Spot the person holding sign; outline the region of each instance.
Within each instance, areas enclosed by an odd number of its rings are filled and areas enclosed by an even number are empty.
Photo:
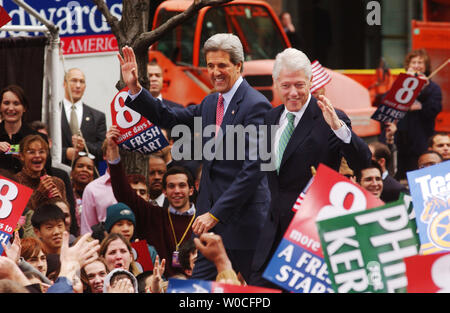
[[[137,65],[133,49],[127,46],[122,49],[123,57],[119,55],[123,79],[129,89],[129,96],[125,105],[144,116],[159,127],[170,129],[179,124],[189,126],[192,135],[197,121],[201,118],[202,142],[206,148],[208,144],[223,148],[220,153],[227,157],[229,151],[237,151],[236,144],[226,145],[227,139],[237,134],[226,130],[239,126],[254,126],[257,134],[259,126],[263,124],[264,114],[272,108],[270,102],[260,93],[251,87],[242,76],[244,57],[242,44],[236,34],[214,34],[205,42],[204,47],[208,74],[215,92],[207,95],[201,103],[181,109],[173,109],[156,99],[146,90],[142,88],[138,80]],[[253,160],[250,156],[250,144],[257,139],[245,133],[244,160],[219,158],[215,151],[203,156],[202,176],[199,195],[196,203],[198,212],[192,227],[195,234],[200,235],[211,230],[222,236],[226,248],[235,269],[247,279],[249,275],[251,262],[253,258],[255,246],[268,209],[269,193],[264,172],[260,171],[261,159],[258,154]],[[192,278],[197,279],[214,279],[216,272],[215,265],[199,254]]]
[[[415,169],[419,155],[427,150],[428,139],[434,132],[436,115],[442,110],[442,93],[440,87],[427,77],[431,73],[430,59],[427,53],[424,49],[420,49],[409,52],[405,58],[404,64],[406,73],[426,80],[426,83],[407,113],[404,118],[400,119],[397,124],[397,131],[394,138],[398,151],[397,161],[398,167],[396,179],[400,180],[406,178],[406,172]],[[404,88],[406,93],[410,93],[413,91]]]
[[[179,264],[178,254],[180,246],[190,238],[192,234],[192,224],[196,216],[196,210],[194,204],[190,202],[189,197],[193,194],[194,188],[194,181],[192,175],[187,169],[180,167],[173,167],[166,172],[163,177],[162,184],[163,191],[168,200],[168,206],[161,207],[143,199],[133,190],[127,180],[119,153],[119,148],[115,141],[119,135],[119,131],[115,125],[111,126],[106,135],[107,141],[107,147],[106,156],[111,176],[111,182],[114,194],[118,201],[127,205],[133,212],[135,216],[136,226],[136,236],[141,239],[145,239],[147,243],[153,245],[161,258],[167,261],[166,273],[168,277],[183,272]]]
[[[267,173],[271,197],[270,210],[261,234],[257,247],[252,268],[252,276],[248,284],[269,287],[275,287],[271,283],[262,278],[262,274],[272,255],[279,244],[294,215],[293,207],[299,195],[312,177],[311,166],[317,168],[320,162],[338,171],[342,157],[346,159],[350,167],[355,171],[370,163],[371,155],[369,148],[362,139],[352,132],[349,118],[341,111],[336,111],[330,101],[321,94],[318,100],[312,96],[310,90],[312,78],[312,72],[310,60],[304,53],[296,49],[288,48],[277,55],[273,69],[273,77],[276,88],[284,104],[274,108],[266,114],[265,121],[268,125],[280,125],[272,142],[272,151],[276,154],[277,168]]]

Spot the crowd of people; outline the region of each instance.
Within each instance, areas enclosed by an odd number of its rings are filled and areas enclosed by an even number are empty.
[[[63,149],[60,164],[51,160],[51,144],[46,125],[39,121],[25,123],[26,111],[30,109],[25,90],[16,85],[4,87],[0,95],[0,175],[31,188],[33,192],[10,242],[1,244],[6,252],[0,259],[0,292],[65,293],[166,293],[169,278],[214,280],[237,285],[252,285],[281,289],[263,278],[262,274],[294,215],[292,206],[313,175],[311,168],[323,163],[346,176],[385,202],[397,201],[401,193],[409,193],[404,172],[429,166],[450,159],[450,134],[434,132],[434,120],[442,108],[440,87],[426,78],[426,85],[404,119],[396,123],[383,124],[380,140],[368,144],[352,131],[350,119],[327,98],[324,85],[311,94],[311,62],[305,54],[294,48],[288,48],[277,55],[273,70],[273,79],[283,104],[275,108],[241,76],[244,57],[241,41],[233,34],[217,34],[206,40],[204,48],[208,74],[215,91],[197,105],[187,107],[168,101],[161,94],[164,71],[154,61],[148,65],[149,89],[142,88],[138,79],[137,65],[133,50],[125,46],[118,56],[124,81],[130,90],[127,105],[163,129],[169,144],[174,144],[169,131],[176,125],[183,124],[193,127],[195,116],[217,126],[215,135],[202,134],[204,142],[217,136],[225,141],[227,125],[279,125],[270,149],[275,156],[275,169],[262,172],[263,159],[250,159],[248,150],[244,160],[217,159],[197,161],[172,159],[170,147],[148,157],[148,173],[127,172],[117,141],[121,134],[116,125],[106,129],[105,115],[82,101],[87,79],[79,68],[69,69],[64,78],[65,97],[61,102],[61,134]],[[430,71],[429,60],[424,50],[410,52],[405,59],[405,71],[424,77]],[[154,270],[144,271],[134,257],[132,243],[144,240],[147,244]],[[251,138],[245,135],[246,149]],[[102,163],[106,165],[104,172],[100,171]]]

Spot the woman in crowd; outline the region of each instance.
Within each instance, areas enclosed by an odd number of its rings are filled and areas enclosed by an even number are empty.
[[[74,160],[72,166],[71,175],[71,180],[73,188],[73,192],[75,200],[75,212],[76,222],[80,228],[81,222],[81,218],[82,204],[81,206],[83,192],[85,188],[88,184],[94,180],[94,171],[95,165],[94,160],[91,156],[84,153],[80,152],[78,156]]]
[[[133,275],[137,276],[140,272],[137,266],[134,261],[133,257],[132,248],[130,243],[122,234],[116,233],[112,233],[105,237],[101,244],[99,252],[100,257],[104,259],[107,266],[108,271],[111,271],[116,268],[121,268],[131,272]]]
[[[104,280],[107,275],[109,271],[108,272],[107,266],[103,258],[98,258],[98,259],[82,267],[80,272],[81,274],[81,279],[83,283],[85,293],[103,293]]]
[[[19,155],[23,165],[21,171],[14,176],[17,182],[34,190],[27,205],[28,211],[24,214],[26,217],[26,222],[24,226],[24,237],[34,236],[34,232],[31,223],[31,217],[34,209],[53,198],[60,198],[67,202],[65,191],[65,187],[63,181],[59,178],[52,176],[46,174],[45,166],[49,151],[47,142],[39,135],[27,135],[20,143],[20,153]]]
[[[0,95],[1,102],[0,105],[0,112],[2,119],[0,126],[0,168],[5,169],[14,174],[20,172],[22,165],[18,157],[18,146],[21,140],[29,134],[39,134],[25,123],[25,114],[29,107],[24,91],[20,86],[14,85],[10,85],[1,90]],[[40,134],[45,140],[47,140],[46,135]]]

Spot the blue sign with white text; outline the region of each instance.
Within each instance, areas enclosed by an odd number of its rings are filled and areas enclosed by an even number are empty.
[[[331,286],[331,282],[328,276],[327,265],[324,259],[316,255],[296,244],[284,238],[280,243],[273,257],[269,263],[263,275],[264,278],[278,285],[286,290],[297,293],[330,293],[334,292]]]
[[[425,255],[445,251],[450,251],[450,160],[444,162],[420,169],[415,171],[407,172],[408,181],[412,197],[416,219],[421,245],[421,253]]]

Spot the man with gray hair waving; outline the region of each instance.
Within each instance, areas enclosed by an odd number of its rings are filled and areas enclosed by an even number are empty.
[[[311,63],[305,54],[297,49],[288,48],[277,55],[273,69],[273,77],[277,91],[284,104],[273,109],[266,114],[264,122],[268,125],[280,125],[271,141],[276,161],[276,169],[267,173],[271,197],[270,209],[257,246],[253,264],[251,278],[248,284],[279,288],[262,278],[262,274],[282,238],[294,215],[292,209],[297,198],[312,177],[311,166],[317,168],[320,162],[338,171],[342,157],[346,159],[352,169],[356,170],[370,163],[371,157],[370,150],[361,138],[351,131],[350,120],[344,112],[335,110],[329,99],[320,94],[317,99],[312,96],[310,92],[312,77]]]
[[[179,124],[187,125],[193,134],[195,117],[201,117],[203,152],[211,143],[215,143],[212,159],[203,154],[202,165],[202,174],[197,203],[197,215],[192,227],[194,233],[198,236],[209,231],[213,231],[221,236],[228,254],[235,270],[248,279],[256,244],[265,217],[268,210],[269,194],[265,173],[260,170],[261,161],[259,157],[251,158],[250,143],[258,139],[245,132],[242,137],[245,141],[244,158],[236,158],[236,140],[232,140],[232,145],[227,139],[234,139],[239,136],[232,130],[236,126],[254,126],[258,130],[264,119],[264,114],[271,109],[271,105],[265,97],[250,86],[242,76],[244,58],[243,47],[238,37],[232,34],[216,34],[209,38],[204,45],[208,75],[215,92],[206,96],[199,105],[182,108],[171,108],[153,97],[138,82],[137,66],[133,50],[127,46],[122,49],[123,57],[119,55],[123,78],[130,90],[126,105],[146,117],[153,123],[163,128],[172,128]],[[215,266],[199,253],[192,277],[196,279],[214,280],[217,273]]]

